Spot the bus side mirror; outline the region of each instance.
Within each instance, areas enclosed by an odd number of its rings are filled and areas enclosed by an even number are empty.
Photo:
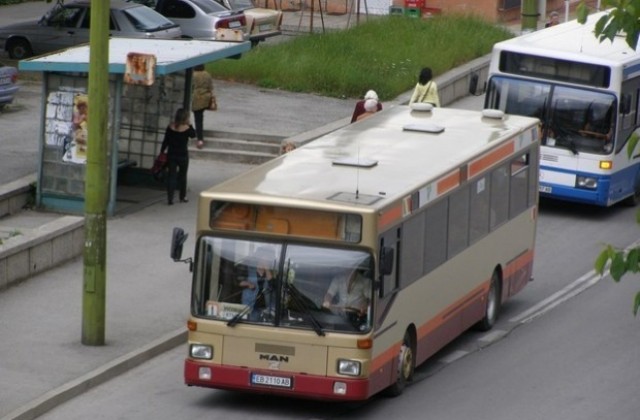
[[[478,92],[478,87],[479,77],[477,73],[474,72],[470,74],[469,87],[469,93],[474,96],[479,96],[483,94],[486,88],[486,83]]]
[[[383,247],[380,252],[380,264],[379,266],[381,275],[390,275],[393,271],[394,253],[394,249],[390,247]]]
[[[181,228],[176,227],[173,229],[170,256],[175,262],[180,261],[182,256],[183,245],[189,235]]]
[[[629,114],[631,111],[631,99],[632,99],[630,94],[623,94],[621,97],[619,110],[620,114],[625,115]]]

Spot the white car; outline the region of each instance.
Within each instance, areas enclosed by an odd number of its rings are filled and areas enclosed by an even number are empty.
[[[283,17],[283,12],[279,10],[275,10],[264,8],[255,7],[251,0],[215,0],[226,8],[233,11],[243,11],[246,16],[249,38],[254,46],[269,37],[277,36],[281,34],[281,28]]]
[[[247,21],[245,15],[242,11],[231,11],[225,8],[221,5],[213,0],[157,0],[155,10],[163,16],[180,25],[184,36],[195,39],[206,39],[215,40],[219,29],[227,29],[240,31],[243,41],[247,35]]]

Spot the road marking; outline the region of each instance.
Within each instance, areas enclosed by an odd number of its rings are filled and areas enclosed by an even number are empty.
[[[469,354],[469,351],[457,350],[455,350],[449,354],[439,360],[439,362],[444,363],[451,363]]]
[[[586,290],[599,282],[603,278],[609,276],[609,271],[607,268],[601,276],[593,270],[590,271],[565,287],[527,310],[509,320],[509,322],[516,323],[526,323],[542,315],[562,303]],[[637,247],[640,243],[640,241],[635,241],[624,249],[626,253],[632,248]]]
[[[492,330],[492,331],[486,334],[479,338],[478,339],[479,342],[488,343],[490,343],[498,341],[504,337],[508,332],[504,330]]]

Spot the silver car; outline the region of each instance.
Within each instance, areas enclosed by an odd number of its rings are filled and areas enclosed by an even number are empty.
[[[247,23],[245,15],[242,11],[231,11],[213,0],[157,0],[155,10],[167,18],[180,25],[184,36],[196,39],[216,39],[218,33],[218,29],[227,29],[240,31],[243,39],[247,36]]]
[[[0,27],[0,42],[11,58],[16,59],[22,59],[89,42],[90,0],[78,0],[64,4],[58,3],[40,19]],[[111,0],[109,30],[111,36],[120,37],[147,38],[182,38],[182,33],[180,27],[147,6],[135,3],[130,3],[119,0]]]
[[[11,66],[7,66],[0,62],[0,110],[6,105],[11,103],[13,100],[15,95],[19,89],[19,85],[17,83],[18,76],[18,72],[16,68]]]

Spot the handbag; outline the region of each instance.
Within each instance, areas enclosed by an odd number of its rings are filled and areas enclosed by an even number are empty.
[[[157,156],[151,169],[151,173],[156,180],[162,180],[163,176],[164,176],[164,172],[167,167],[167,155],[164,151]]]
[[[210,101],[209,105],[208,110],[212,111],[216,111],[217,109],[217,101],[215,95],[212,95]]]

